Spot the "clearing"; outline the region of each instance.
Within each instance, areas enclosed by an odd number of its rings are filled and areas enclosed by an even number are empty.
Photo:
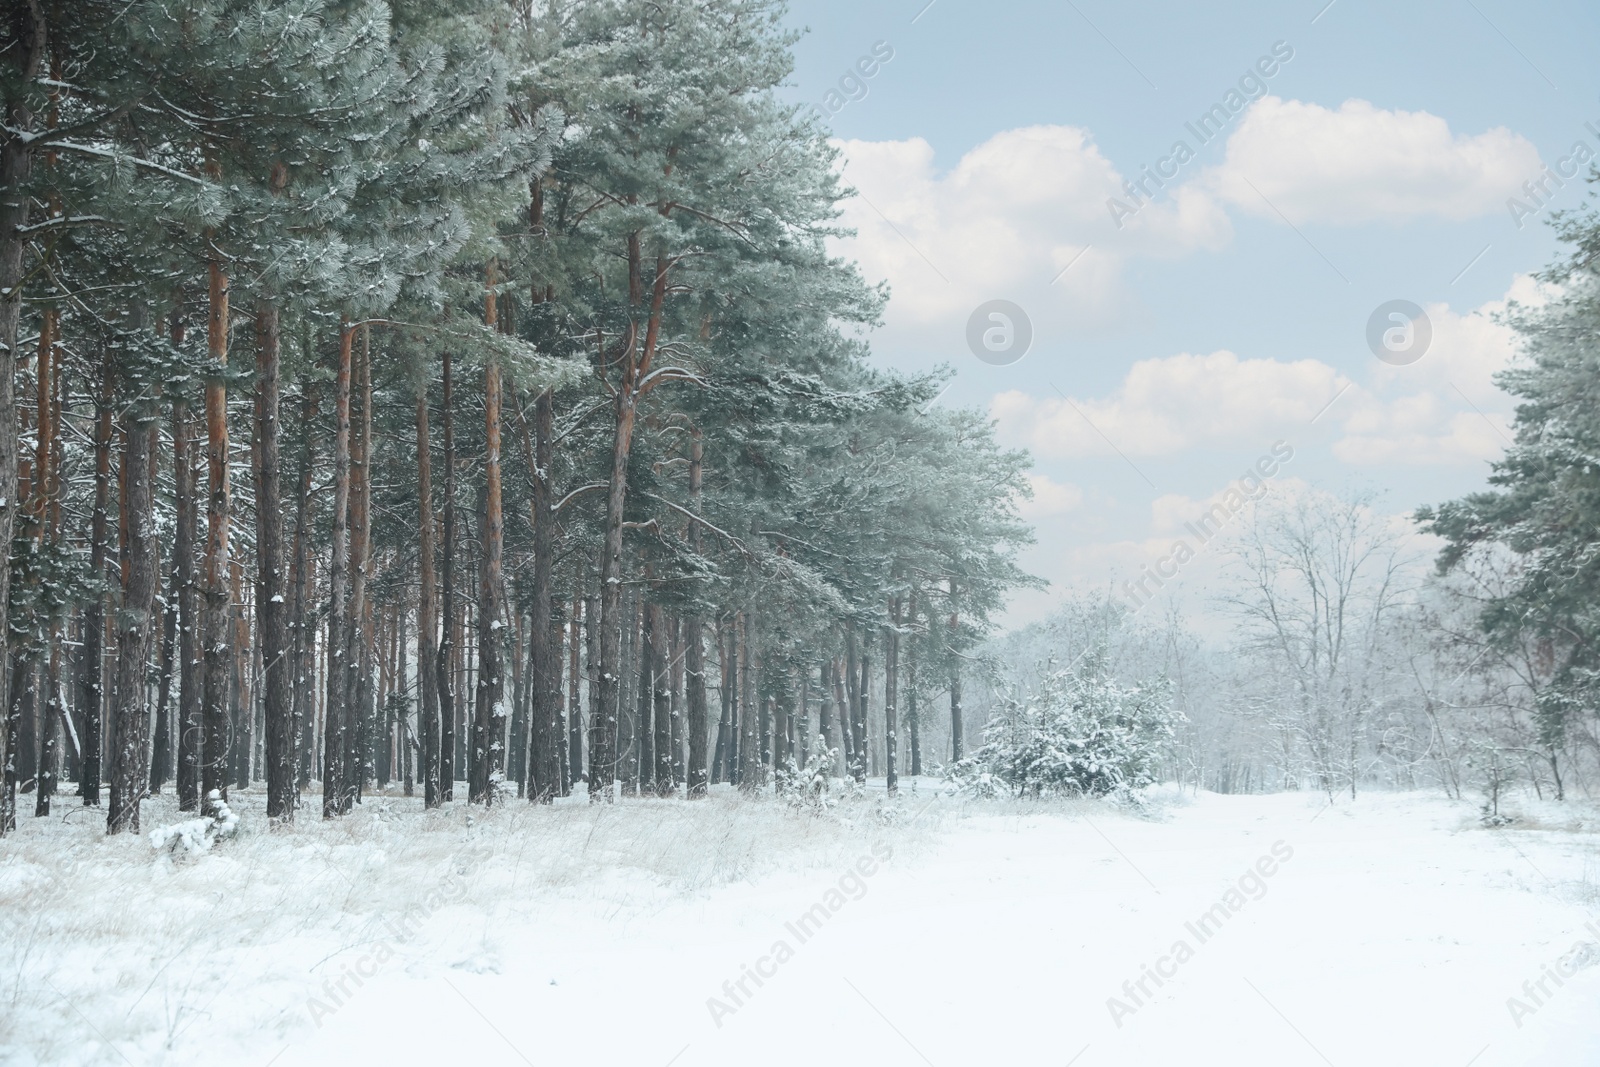
[[[1521,802],[1510,828],[1484,829],[1473,805],[1422,794],[1370,794],[1331,805],[1312,793],[1233,797],[1157,790],[1144,816],[1099,803],[973,802],[938,796],[933,782],[908,780],[896,803],[874,792],[819,815],[719,792],[704,803],[636,799],[593,808],[576,797],[542,810],[514,800],[501,809],[423,813],[418,799],[370,796],[352,817],[327,825],[305,810],[294,833],[264,834],[262,796],[235,794],[241,832],[206,854],[174,859],[152,850],[147,831],[177,819],[170,796],[145,805],[146,837],[102,838],[103,812],[71,808],[0,842],[0,902],[9,930],[0,950],[0,1062],[11,1065],[342,1065],[369,1061],[629,1064],[635,1067],[836,1062],[946,1066],[974,1063],[1380,1065],[1600,1065],[1600,815],[1592,805]]]

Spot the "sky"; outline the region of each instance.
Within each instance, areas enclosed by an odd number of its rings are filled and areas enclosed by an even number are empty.
[[[1517,351],[1500,311],[1547,297],[1532,275],[1558,255],[1549,214],[1586,204],[1588,162],[1600,158],[1600,72],[1589,53],[1600,34],[1600,5],[1492,0],[1189,3],[1074,0],[983,3],[968,0],[793,0],[788,19],[802,36],[788,93],[827,117],[853,190],[842,221],[857,232],[837,248],[892,291],[882,326],[871,335],[876,361],[909,372],[948,366],[955,378],[937,403],[987,409],[1004,443],[1031,451],[1035,497],[1023,507],[1038,536],[1022,562],[1051,588],[1014,597],[1006,622],[1038,620],[1069,594],[1116,586],[1169,554],[1176,536],[1263,457],[1266,488],[1371,494],[1378,510],[1394,517],[1480,488],[1507,441],[1514,403],[1492,380]],[[1188,567],[1163,594],[1203,603],[1226,578],[1216,558]]]

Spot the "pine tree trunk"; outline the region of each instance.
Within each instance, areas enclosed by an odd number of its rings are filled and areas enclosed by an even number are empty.
[[[164,606],[157,605],[162,617],[162,634],[159,658],[157,699],[154,712],[155,734],[152,752],[149,789],[152,794],[159,794],[168,775],[172,773],[172,734],[169,710],[176,642],[177,618],[177,593],[175,576],[169,575],[172,592],[169,602]],[[158,453],[153,449],[151,462],[154,466],[159,463]]]
[[[173,535],[173,581],[178,593],[178,811],[200,810],[200,761],[204,760],[200,692],[200,649],[198,645],[198,586],[195,582],[195,494],[194,423],[186,397],[173,401],[173,481],[179,530]],[[106,552],[106,493],[109,489],[109,474],[103,489],[97,461],[94,494],[96,541],[101,562],[93,566],[97,573],[103,569]],[[85,618],[85,656],[99,660],[99,636],[94,637],[93,654],[88,646],[90,621]],[[99,662],[90,666],[94,680],[93,707],[99,708]],[[93,625],[99,630],[98,612]],[[110,435],[110,422],[106,421],[106,433]],[[96,437],[96,455],[99,451],[99,441]]]
[[[838,657],[830,661],[831,686],[833,694],[841,741],[840,753],[841,773],[854,776],[855,750],[853,728],[853,684],[846,684],[848,660],[842,662]]]
[[[639,791],[642,796],[655,792],[656,763],[653,698],[656,663],[651,607],[641,593],[639,609],[639,629],[638,652],[634,674],[636,681],[633,704],[636,709],[636,736],[638,748],[638,767]]]
[[[511,705],[510,745],[508,751],[508,777],[517,783],[517,797],[535,798],[529,787],[530,765],[537,762],[537,756],[530,758],[528,671],[526,665],[525,643],[531,643],[527,630],[528,621],[524,612],[520,609],[524,596],[514,595],[508,600],[508,613],[511,621],[509,638],[512,700]],[[521,569],[514,560],[512,567],[513,575]]]
[[[725,780],[731,783],[733,779],[733,766],[729,750],[733,742],[733,704],[734,694],[732,657],[729,652],[728,628],[720,619],[714,634],[718,655],[720,711],[717,733],[711,764],[710,784],[717,784]]]
[[[535,428],[531,433],[520,404],[516,409],[524,456],[530,479],[530,519],[533,532],[533,577],[530,602],[531,628],[528,638],[530,717],[528,741],[529,799],[547,803],[561,788],[561,752],[559,668],[560,644],[559,631],[553,632],[554,602],[554,559],[551,470],[553,442],[553,396],[548,388],[535,398]]]
[[[15,388],[25,248],[31,239],[22,231],[27,224],[32,199],[26,190],[32,170],[32,146],[25,134],[34,124],[24,94],[8,92],[4,129],[0,134],[0,504],[0,588],[0,613],[10,604],[11,548],[18,495],[18,430]],[[6,729],[0,732],[0,764],[5,770],[4,789],[0,793],[0,837],[15,828],[19,722],[12,717],[8,695],[0,691],[7,713]],[[6,49],[5,60],[11,66],[7,81],[16,86],[39,77],[50,45],[45,21],[41,18],[31,21],[32,32],[26,41],[18,40]],[[9,627],[0,624],[0,674],[10,662]]]
[[[349,727],[349,636],[347,590],[349,563],[350,441],[351,435],[350,404],[354,330],[346,319],[341,323],[335,386],[335,434],[333,454],[333,484],[334,492],[329,573],[329,601],[326,644],[327,658],[323,756],[323,818],[333,818],[342,812],[346,793],[345,772]]]
[[[667,652],[668,657],[670,740],[673,789],[686,784],[686,769],[684,747],[684,650],[682,646],[682,621],[674,616],[669,622]]]
[[[498,359],[492,356],[485,364],[484,391],[485,419],[485,496],[481,534],[482,556],[479,597],[479,670],[478,687],[481,697],[484,746],[478,799],[487,804],[493,803],[504,765],[506,714],[501,646],[504,626],[503,583],[503,515],[501,473],[501,409],[502,377]],[[497,328],[496,295],[496,266],[492,261],[486,271],[485,325],[492,331]],[[535,621],[535,627],[548,632],[548,602],[544,619]]]
[[[797,710],[796,721],[797,731],[794,738],[792,753],[797,767],[803,769],[808,766],[811,749],[811,727],[809,714],[810,702],[810,672],[807,668],[801,672],[797,702]]]
[[[443,535],[441,579],[442,636],[437,655],[437,689],[440,712],[440,801],[452,801],[456,764],[456,718],[458,711],[455,665],[458,608],[455,591],[455,572],[457,524],[455,510],[456,489],[453,420],[452,357],[447,349],[442,357],[442,419],[444,476],[442,517]]]
[[[238,788],[245,789],[251,785],[253,759],[257,737],[252,679],[253,645],[250,632],[250,606],[246,603],[244,591],[244,570],[242,560],[234,556],[229,563],[232,602],[235,609],[230,613],[234,724],[234,774]]]
[[[59,411],[55,399],[59,389],[61,355],[59,313],[54,309],[47,309],[45,316],[48,345],[42,337],[37,379],[36,514],[37,542],[41,547],[54,545],[57,535],[55,527],[59,516]],[[56,788],[59,759],[59,722],[64,711],[59,698],[61,647],[58,619],[48,608],[45,623],[49,651],[44,676],[44,695],[39,723],[39,754],[37,773],[35,817],[48,817]]]
[[[315,704],[315,628],[309,623],[313,560],[311,552],[311,517],[313,462],[312,435],[318,408],[316,383],[307,379],[303,385],[300,425],[303,442],[296,485],[295,526],[293,545],[293,580],[290,622],[293,646],[293,715],[297,751],[295,780],[297,796],[308,788],[315,762],[316,709]],[[309,359],[312,345],[308,334],[304,347]]]
[[[613,445],[609,477],[601,568],[599,715],[606,717],[591,724],[591,799],[611,795],[613,757],[608,736],[617,726],[621,676],[621,624],[632,624],[632,614],[624,619],[622,611],[622,546],[628,465],[643,375],[648,373],[658,339],[668,275],[668,264],[664,256],[657,256],[642,354],[639,350],[637,313],[644,297],[639,234],[634,231],[627,240],[629,271],[629,305],[635,317],[620,354],[621,378],[615,392]]]
[[[15,651],[11,668],[10,704],[13,763],[7,765],[24,793],[36,789],[38,783],[39,727],[38,717],[39,671],[42,649],[36,636],[41,572],[37,565],[26,567],[27,606],[13,612],[24,622],[25,639]],[[40,508],[42,500],[39,490],[44,480],[38,451],[21,453],[16,505],[24,510],[18,538],[26,543],[28,554],[36,564],[42,554]],[[54,317],[47,312],[41,315],[37,361],[40,372],[35,378],[42,384],[47,381]],[[36,407],[30,403],[20,409],[23,435],[33,432],[36,443],[44,433]]]
[[[65,358],[59,353],[53,362],[52,443],[50,474],[49,538],[52,545],[59,545],[63,537],[63,512],[65,453],[62,423],[67,392],[64,384]],[[69,632],[65,618],[53,617],[50,632],[50,660],[48,666],[49,710],[52,738],[65,729],[70,734],[71,711],[62,679],[62,668],[67,656],[63,641]],[[51,794],[58,788],[61,761],[56,753],[51,753],[49,764],[51,771]],[[157,440],[157,432],[152,428],[152,441]]]
[[[155,539],[152,517],[153,492],[150,465],[150,435],[132,411],[124,419],[124,478],[126,487],[128,566],[123,601],[117,620],[116,698],[107,827],[109,833],[140,830],[140,802],[144,794],[147,770],[144,765],[149,726],[145,676],[151,616],[157,585]]]
[[[865,748],[863,742],[863,731],[859,725],[861,698],[859,681],[861,677],[859,652],[855,633],[852,628],[846,635],[846,652],[843,671],[846,696],[845,728],[849,731],[849,748],[848,771],[851,777],[860,783],[865,777]]]
[[[818,727],[822,742],[822,746],[825,751],[842,751],[842,747],[836,749],[834,742],[834,721],[836,702],[832,685],[833,666],[831,661],[819,668],[820,697]],[[831,776],[838,772],[834,760],[830,760],[826,773]]]
[[[410,729],[409,716],[402,710],[400,721],[400,729],[398,741],[401,753],[404,795],[409,797],[415,794],[415,771],[414,750],[418,748],[414,740],[414,732]],[[408,631],[409,613],[401,606],[397,607],[396,668],[397,674],[396,685],[403,695],[408,689],[408,668],[407,659],[409,646]]]
[[[610,799],[615,775],[615,759],[611,739],[619,728],[622,627],[625,621],[622,609],[622,540],[627,471],[636,409],[634,355],[630,351],[625,357],[625,373],[615,401],[615,423],[600,577],[599,653],[596,707],[590,730],[590,771],[589,788],[591,800]]]
[[[469,802],[483,803],[487,787],[487,764],[489,736],[489,704],[480,682],[482,677],[481,664],[475,657],[482,638],[481,632],[476,631],[471,635],[476,638],[470,649],[464,649],[468,673],[468,683],[464,689],[472,695],[471,711],[466,726],[469,733],[468,774]],[[477,493],[474,517],[477,521],[476,532],[468,528],[466,542],[477,547],[478,551],[474,554],[471,586],[475,591],[474,601],[476,619],[483,618],[482,603],[485,563],[483,534],[486,515],[487,491],[481,484]]]
[[[682,629],[685,652],[685,676],[687,713],[685,729],[688,736],[687,795],[692,799],[704,797],[708,792],[707,749],[708,735],[704,651],[704,625],[697,611],[683,619]],[[691,439],[689,490],[690,508],[698,515],[702,507],[703,485],[703,434],[695,427]],[[693,522],[690,531],[691,548],[698,556],[702,551],[700,522]],[[723,746],[719,729],[718,750]]]
[[[376,716],[373,742],[370,748],[373,776],[380,792],[384,792],[393,777],[393,742],[395,723],[387,702],[392,664],[387,609],[378,611],[373,632],[376,640],[378,655],[375,701]]]
[[[98,586],[108,580],[107,565],[111,479],[111,446],[114,405],[113,386],[113,367],[109,348],[104,347],[93,443],[95,474],[94,499],[90,525],[90,572],[97,585],[84,609],[82,625],[82,665],[80,673],[80,720],[84,725],[82,741],[83,750],[79,792],[86,806],[100,804],[103,741],[106,709],[104,677],[105,592]],[[190,780],[197,784],[197,737],[190,737]],[[189,547],[192,569],[192,534]],[[180,527],[179,544],[183,543]]]
[[[910,774],[914,777],[919,777],[923,774],[922,767],[920,736],[920,710],[918,704],[918,662],[916,652],[917,645],[913,641],[907,657],[908,683],[906,697],[907,709],[906,720],[909,729],[910,751]],[[914,622],[915,616],[913,611],[912,618]]]
[[[368,776],[371,748],[376,732],[372,699],[373,643],[371,629],[371,612],[367,592],[371,563],[370,458],[373,422],[370,354],[370,326],[361,324],[359,354],[352,353],[352,394],[360,398],[359,418],[354,422],[350,452],[350,601],[346,661],[347,708],[341,811],[348,813],[361,796]]]
[[[889,599],[889,624],[885,629],[885,653],[884,657],[885,689],[884,713],[886,790],[892,796],[898,791],[897,756],[898,675],[899,667],[899,632],[900,598],[896,595]]]
[[[652,706],[654,768],[646,771],[647,778],[653,778],[653,787],[658,796],[667,797],[674,793],[671,717],[670,666],[667,625],[659,604],[651,603],[646,608],[646,625],[649,637],[648,675],[649,699]]]
[[[534,561],[530,663],[532,691],[532,750],[535,762],[531,779],[537,785],[538,800],[547,801],[560,789],[559,752],[561,742],[559,718],[560,694],[559,639],[553,629],[555,552],[552,511],[553,497],[551,480],[554,457],[554,398],[551,389],[545,389],[536,398],[531,461]]]
[[[205,638],[202,669],[202,716],[205,726],[202,792],[226,797],[228,765],[228,712],[230,655],[229,536],[231,493],[225,383],[219,378],[208,380],[205,387],[206,455],[208,477],[207,534],[202,573],[205,618],[202,625]],[[208,261],[208,354],[213,361],[225,367],[228,360],[229,282],[220,262],[214,257]],[[128,699],[118,690],[118,701]]]
[[[622,594],[618,658],[616,664],[617,680],[617,702],[611,734],[611,742],[621,795],[630,795],[636,784],[636,764],[637,754],[634,721],[636,713],[631,696],[637,678],[630,673],[633,669],[633,643],[637,630],[633,590],[627,590]]]
[[[262,683],[268,820],[280,823],[292,822],[295,803],[294,718],[291,704],[293,679],[286,614],[286,583],[280,464],[280,382],[281,344],[278,307],[263,297],[256,309],[257,378],[255,407],[258,460],[256,500],[258,578],[256,596],[259,645],[264,677]]]
[[[857,715],[854,728],[857,750],[857,781],[864,783],[870,769],[869,725],[871,672],[870,667],[869,641],[864,639],[860,650],[859,667],[859,682],[857,686]]]
[[[752,793],[759,789],[762,783],[762,761],[761,714],[754,667],[755,655],[753,646],[755,628],[749,611],[736,616],[735,626],[738,651],[741,732],[739,744],[739,787],[743,792]]]
[[[589,773],[584,776],[592,799],[594,793],[593,770],[596,758],[593,751],[592,724],[605,718],[600,703],[599,667],[600,661],[600,598],[598,589],[599,567],[596,559],[593,567],[585,566],[590,580],[585,582],[584,597],[584,630],[586,679],[588,687],[588,708],[587,723],[590,729],[588,760]],[[574,729],[583,731],[586,727],[581,717]]]
[[[562,795],[567,795],[576,788],[583,775],[582,742],[582,713],[580,679],[582,626],[587,624],[583,614],[583,572],[581,561],[573,567],[573,590],[567,651],[568,699],[567,729],[568,733],[566,781],[568,785]]]
[[[420,755],[420,773],[424,783],[425,809],[437,808],[441,802],[439,766],[439,729],[440,719],[437,661],[437,604],[431,462],[430,419],[427,376],[419,376],[415,415],[418,464],[419,536],[418,663]]]
[[[951,651],[949,684],[952,762],[961,762],[965,754],[962,696],[961,661],[955,650],[959,620],[959,616],[955,609],[957,590],[956,581],[951,578],[949,587],[952,610],[949,619],[949,643]]]

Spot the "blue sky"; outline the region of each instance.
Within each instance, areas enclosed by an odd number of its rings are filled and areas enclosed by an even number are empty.
[[[861,57],[894,52],[828,120],[846,156],[845,176],[861,193],[846,215],[861,235],[841,248],[894,290],[885,326],[872,339],[882,363],[912,370],[948,363],[958,375],[942,402],[989,408],[1007,441],[1033,449],[1040,494],[1032,509],[1041,542],[1026,561],[1055,588],[1017,601],[1013,622],[1036,617],[1067,589],[1104,584],[1157,551],[1181,516],[1224,488],[1279,439],[1296,449],[1278,482],[1380,493],[1380,507],[1393,514],[1480,487],[1506,430],[1513,404],[1490,381],[1515,346],[1491,315],[1509,298],[1538,299],[1529,274],[1548,263],[1557,245],[1537,217],[1518,227],[1506,205],[1547,166],[1558,167],[1580,141],[1599,154],[1600,84],[1591,49],[1600,36],[1600,6],[1574,3],[1516,4],[1498,0],[1301,3],[1008,3],[799,0],[790,21],[808,31],[798,47],[793,99],[822,106]],[[1000,297],[1021,305],[1035,328],[1031,351],[1013,366],[987,366],[967,351],[966,317],[981,301]],[[1380,364],[1365,341],[1369,315],[1394,298],[1426,308],[1435,338],[1420,362],[1402,368]],[[1107,205],[1123,181],[1164,159],[1180,138],[1196,152],[1119,230]],[[1243,105],[1205,145],[1187,127],[1254,69],[1272,71],[1247,83]],[[1550,208],[1582,205],[1588,187],[1544,181]]]

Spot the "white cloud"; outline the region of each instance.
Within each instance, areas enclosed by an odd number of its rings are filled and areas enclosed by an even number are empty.
[[[1525,306],[1538,306],[1552,294],[1529,275],[1516,276],[1504,297],[1462,314],[1441,303],[1425,307],[1434,335],[1428,351],[1419,362],[1401,368],[1380,364],[1369,389],[1341,412],[1344,437],[1333,446],[1336,458],[1353,465],[1477,463],[1500,456],[1510,439],[1514,400],[1494,383],[1494,376],[1511,364],[1519,348],[1516,332],[1496,318],[1513,300]]]
[[[858,236],[840,242],[838,252],[858,260],[868,280],[888,279],[893,291],[889,319],[918,324],[963,320],[982,300],[1003,297],[1100,314],[1113,313],[1119,296],[1120,263],[1131,253],[1169,255],[1225,242],[1231,227],[1217,203],[1203,194],[1189,189],[1138,214],[1121,233],[1110,226],[1106,200],[1119,193],[1123,177],[1083,129],[1065,126],[1035,126],[1000,132],[969,151],[946,172],[936,168],[934,147],[921,137],[903,141],[842,141],[845,180],[861,194],[845,203],[843,220]],[[1072,272],[1055,285],[1051,281],[1069,263]]]
[[[1034,520],[1068,513],[1078,508],[1083,502],[1083,492],[1078,486],[1054,481],[1048,475],[1032,473],[1027,476],[1033,491],[1032,499],[1019,501],[1018,513],[1025,519]]]
[[[1135,363],[1115,390],[1103,397],[1037,397],[1015,389],[997,394],[989,406],[1003,439],[1047,458],[1168,457],[1199,447],[1222,446],[1249,456],[1279,438],[1300,442],[1326,427],[1338,433],[1332,447],[1334,458],[1353,466],[1477,464],[1500,455],[1509,439],[1514,400],[1494,384],[1494,376],[1516,358],[1517,334],[1495,318],[1513,300],[1534,306],[1551,296],[1530,277],[1516,277],[1505,296],[1462,314],[1441,303],[1426,308],[1434,334],[1427,355],[1411,366],[1393,367],[1363,355],[1371,369],[1358,382],[1319,360],[1244,359],[1225,350],[1205,355],[1183,354]]]
[[[1314,359],[1289,362],[1267,359],[1241,359],[1227,350],[1204,355],[1183,354],[1135,363],[1115,393],[1106,398],[1036,398],[1015,390],[996,395],[989,410],[1004,437],[1046,457],[1113,456],[1113,447],[1130,456],[1169,456],[1194,447],[1224,443],[1255,447],[1284,432],[1306,426],[1347,381],[1331,367]]]
[[[1355,223],[1427,216],[1459,220],[1499,211],[1524,182],[1538,176],[1542,166],[1536,148],[1524,138],[1500,126],[1477,135],[1453,134],[1446,120],[1424,111],[1383,110],[1362,99],[1346,100],[1336,111],[1316,104],[1267,96],[1253,104],[1227,142],[1225,162],[1208,172],[1204,182],[1221,197],[1251,214],[1276,218],[1276,209],[1295,222]]]

